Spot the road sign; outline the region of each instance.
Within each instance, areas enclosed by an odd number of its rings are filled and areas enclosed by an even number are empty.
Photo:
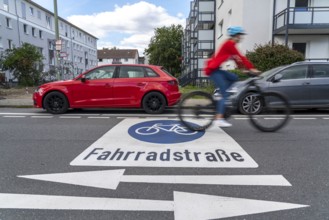
[[[177,120],[132,119],[125,119],[95,142],[70,163],[72,166],[112,166],[135,167],[195,167],[216,168],[220,167],[231,168],[254,168],[258,167],[257,163],[247,154],[237,142],[221,129],[217,127],[201,132],[191,132]]]

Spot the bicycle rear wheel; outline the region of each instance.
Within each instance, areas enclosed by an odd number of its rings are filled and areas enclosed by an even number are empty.
[[[262,111],[258,114],[249,114],[250,121],[253,126],[259,130],[265,132],[274,132],[280,129],[286,125],[290,118],[290,106],[288,101],[286,97],[280,93],[274,92],[265,92],[259,95],[260,99],[262,103]]]
[[[202,131],[208,128],[212,123],[215,117],[216,111],[216,103],[212,96],[206,92],[198,91],[193,92],[189,93],[182,98],[179,104],[178,109],[178,115],[180,120],[184,126],[193,131]]]

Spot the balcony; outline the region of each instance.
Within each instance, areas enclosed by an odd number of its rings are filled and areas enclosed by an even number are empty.
[[[289,34],[329,34],[329,7],[307,7],[303,8],[297,7],[291,7],[286,9],[285,9],[274,16],[274,20],[273,31],[274,34],[284,34],[287,28],[289,29]]]

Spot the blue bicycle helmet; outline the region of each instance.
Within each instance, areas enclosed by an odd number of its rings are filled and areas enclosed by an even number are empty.
[[[228,35],[230,36],[234,36],[238,34],[244,35],[245,34],[246,34],[243,28],[239,26],[230,26],[227,30]]]

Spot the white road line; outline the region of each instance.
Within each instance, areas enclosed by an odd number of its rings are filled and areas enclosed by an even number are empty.
[[[65,119],[78,119],[82,117],[80,116],[61,116],[58,118]]]
[[[266,118],[266,117],[263,119],[268,120],[281,120],[285,118],[274,118],[270,117],[272,118]]]
[[[293,117],[293,119],[300,120],[314,120],[318,118],[303,118],[297,117]]]
[[[329,118],[321,118],[327,120],[329,119]]]
[[[7,118],[24,118],[27,116],[19,116],[15,115],[17,116],[13,115],[9,116],[7,115],[6,117],[6,115],[2,117]]]
[[[53,118],[55,116],[31,116],[31,118]]]
[[[96,116],[91,116],[87,118],[92,119],[108,119],[111,117],[103,117],[99,116],[95,117]]]

